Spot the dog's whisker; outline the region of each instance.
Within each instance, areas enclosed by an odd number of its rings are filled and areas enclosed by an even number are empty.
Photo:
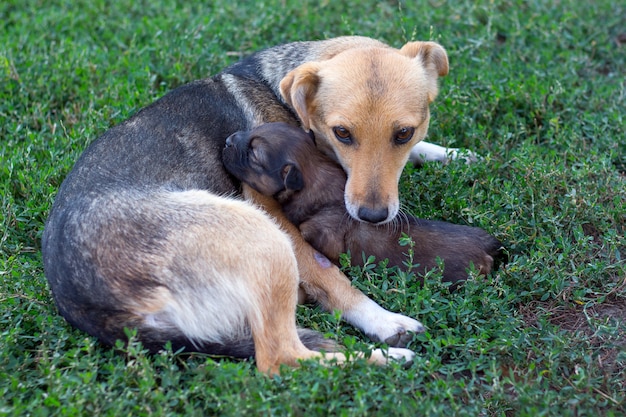
[[[405,233],[408,233],[410,224],[409,219],[410,215],[406,213],[404,207],[401,205],[397,215],[394,219],[397,228],[396,228],[395,232],[399,234],[401,231],[405,231]]]

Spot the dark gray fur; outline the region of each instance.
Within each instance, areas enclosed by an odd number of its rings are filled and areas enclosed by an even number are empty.
[[[175,89],[119,125],[110,129],[88,146],[60,187],[46,224],[42,239],[42,249],[45,273],[60,313],[72,324],[108,344],[114,344],[117,339],[125,339],[124,328],[138,327],[140,340],[154,352],[170,340],[174,347],[236,357],[248,357],[254,354],[252,340],[235,340],[217,344],[195,344],[185,338],[178,329],[165,327],[157,331],[142,326],[141,320],[129,313],[133,300],[142,300],[157,284],[162,286],[152,260],[156,258],[163,262],[163,251],[169,250],[168,232],[172,227],[185,228],[190,220],[179,207],[162,204],[158,197],[164,193],[188,190],[205,190],[211,193],[230,196],[240,194],[240,183],[223,168],[221,153],[226,138],[235,131],[248,128],[265,121],[282,121],[297,124],[296,116],[281,102],[277,87],[280,78],[304,61],[313,43],[299,43],[273,48],[254,54],[213,77],[187,84]],[[310,348],[320,347],[320,339],[308,335],[302,339]],[[168,263],[167,267],[179,272],[182,280],[185,275],[184,265]]]

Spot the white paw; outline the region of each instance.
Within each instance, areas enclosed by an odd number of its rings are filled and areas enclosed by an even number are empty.
[[[381,307],[370,299],[366,299],[350,311],[346,311],[343,315],[344,319],[367,334],[373,340],[386,343],[390,346],[397,347],[406,347],[413,337],[412,333],[425,331],[424,326],[418,321],[412,318],[399,314],[390,312]]]
[[[482,158],[477,154],[468,150],[464,150],[456,148],[449,148],[423,141],[416,144],[411,150],[409,160],[416,165],[420,165],[430,161],[436,161],[445,164],[449,163],[451,160],[464,159],[466,163],[470,163],[479,161]]]
[[[385,343],[390,346],[399,347],[405,347],[412,339],[412,333],[422,332],[426,329],[418,320],[399,314],[385,311],[387,314],[380,318],[376,324],[374,333],[365,332],[372,338]]]
[[[471,151],[463,149],[453,148],[448,148],[447,151],[447,158],[442,162],[445,164],[452,160],[465,160],[466,164],[477,162],[482,159],[479,155]]]
[[[411,350],[403,348],[392,348],[394,347],[388,349],[387,354],[389,358],[393,360],[400,361],[411,362],[414,358],[416,354]]]
[[[390,348],[386,350],[380,349],[376,349],[372,351],[370,359],[374,362],[383,365],[388,363],[391,361],[402,362],[406,366],[411,365],[416,353],[408,349],[400,348]]]

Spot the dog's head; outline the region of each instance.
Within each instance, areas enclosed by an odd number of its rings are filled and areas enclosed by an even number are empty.
[[[304,186],[304,182],[300,166],[299,159],[306,155],[317,151],[311,137],[300,128],[277,122],[261,125],[250,131],[239,131],[228,137],[222,154],[224,165],[229,172],[241,181],[246,183],[262,195],[275,196],[279,193],[300,191]]]
[[[293,70],[281,81],[280,88],[283,98],[296,112],[304,129],[313,131],[318,148],[341,164],[348,176],[345,191],[345,205],[352,218],[372,223],[384,223],[393,219],[399,210],[398,181],[412,147],[426,136],[429,123],[429,105],[438,94],[437,78],[448,73],[448,60],[445,50],[438,44],[431,42],[410,42],[400,50],[384,47],[349,48],[326,60],[306,63]]]

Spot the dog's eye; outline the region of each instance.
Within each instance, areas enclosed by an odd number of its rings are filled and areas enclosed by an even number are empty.
[[[394,139],[395,143],[400,144],[404,144],[408,142],[412,139],[415,129],[411,127],[405,127],[403,128],[402,128],[397,131]]]
[[[333,132],[338,140],[343,143],[346,144],[352,144],[353,140],[352,139],[351,132],[342,126],[337,126],[333,128]]]

